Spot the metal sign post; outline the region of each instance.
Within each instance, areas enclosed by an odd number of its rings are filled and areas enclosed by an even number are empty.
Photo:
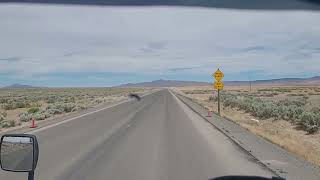
[[[220,89],[221,91],[224,87],[224,85],[222,81],[220,80],[222,80],[224,76],[223,72],[218,69],[212,76],[214,77],[216,81],[214,83],[214,89],[217,89],[218,93],[218,115],[221,116],[220,109]]]
[[[221,116],[220,109],[220,90],[218,88],[218,115]]]

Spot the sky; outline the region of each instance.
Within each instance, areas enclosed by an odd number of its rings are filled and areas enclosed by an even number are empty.
[[[251,80],[293,77],[310,77],[320,75],[320,12],[314,11],[271,11],[233,10],[209,8],[163,7],[120,7],[76,6],[21,4],[0,4],[0,87],[16,83],[50,87],[93,86],[113,86],[126,83],[134,83],[161,79],[203,81],[210,82],[214,81],[211,75],[218,67],[224,72],[225,76],[224,80]]]

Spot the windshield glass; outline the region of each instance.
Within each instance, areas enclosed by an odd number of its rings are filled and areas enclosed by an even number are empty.
[[[0,3],[0,134],[17,132],[35,134],[39,139],[40,154],[35,179],[95,179],[209,179],[221,176],[240,175],[269,177],[278,176],[290,179],[320,179],[320,102],[320,5],[313,1],[272,1],[268,3],[258,0],[252,3],[244,0],[240,2],[228,1],[203,1],[199,2],[187,1],[140,2],[86,1],[40,1]],[[25,178],[23,174],[0,171],[0,179],[20,180]]]

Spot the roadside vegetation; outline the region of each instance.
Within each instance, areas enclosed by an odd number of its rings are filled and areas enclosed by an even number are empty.
[[[262,120],[270,118],[277,120],[282,119],[290,122],[294,124],[299,128],[308,132],[309,133],[314,133],[318,131],[320,127],[320,111],[319,107],[314,107],[310,110],[307,110],[305,107],[307,103],[307,98],[300,98],[293,100],[287,99],[276,101],[268,100],[264,100],[257,97],[236,95],[227,93],[223,93],[221,96],[221,101],[225,107],[229,107],[244,111],[251,114],[253,116],[258,118]],[[217,97],[210,96],[209,100],[217,101]]]
[[[231,120],[248,130],[272,142],[281,146],[291,152],[319,166],[320,166],[320,87],[289,87],[281,86],[277,87],[263,86],[252,87],[251,92],[249,86],[231,86],[225,88],[221,93],[222,116]],[[176,89],[180,94],[189,97],[199,104],[211,111],[217,112],[217,92],[210,87],[203,86],[201,87],[184,87]]]
[[[57,115],[84,110],[102,103],[109,103],[121,100],[126,99],[130,93],[142,93],[146,91],[146,89],[130,88],[62,88],[35,88],[33,89],[0,89],[0,128],[8,128],[17,126],[29,121],[33,118],[37,120],[44,120]]]
[[[253,116],[258,118],[262,120],[271,118],[275,120],[285,120],[297,125],[298,128],[304,130],[310,134],[318,132],[320,128],[320,108],[319,103],[310,108],[306,107],[312,105],[308,100],[309,96],[320,96],[319,90],[318,88],[310,89],[315,92],[309,92],[308,90],[296,88],[261,88],[263,89],[258,89],[253,93],[248,93],[248,91],[223,91],[221,94],[221,102],[224,107],[229,107],[236,110],[243,111],[249,113]],[[188,90],[182,91],[186,94],[212,94],[215,92],[212,90]],[[217,96],[210,95],[207,100],[217,102],[218,99]],[[277,96],[285,94],[286,98],[276,98]],[[290,93],[297,90],[301,93]],[[297,98],[290,98],[295,97]]]

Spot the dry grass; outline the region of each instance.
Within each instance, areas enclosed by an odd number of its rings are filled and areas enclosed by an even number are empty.
[[[319,132],[315,134],[308,134],[304,131],[296,129],[296,126],[287,121],[270,119],[260,120],[245,112],[227,107],[222,107],[222,116],[227,117],[248,130],[276,144],[314,164],[320,166],[320,136]],[[307,99],[306,110],[316,107],[320,107],[320,87],[273,87],[263,86],[253,87],[250,92],[248,86],[229,86],[224,89],[225,92],[242,95],[247,94],[254,94],[258,97],[270,100],[277,101],[285,99],[295,99],[298,97],[306,97]],[[208,109],[214,112],[217,112],[217,104],[211,101],[208,101],[209,96],[216,95],[216,92],[210,87],[205,87],[185,87],[176,89],[178,92],[190,97]],[[274,93],[273,95],[266,95]]]

